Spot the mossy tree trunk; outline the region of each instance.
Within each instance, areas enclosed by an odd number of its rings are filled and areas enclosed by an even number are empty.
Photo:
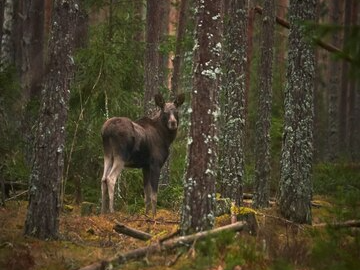
[[[56,0],[53,12],[49,46],[48,65],[48,72],[44,80],[39,118],[37,128],[34,149],[34,155],[30,179],[29,202],[28,210],[25,223],[25,234],[33,236],[42,239],[47,239],[56,238],[58,233],[60,208],[60,190],[64,164],[65,130],[65,126],[67,118],[68,104],[70,89],[70,83],[73,76],[74,68],[73,58],[74,36],[74,31],[78,10],[78,6],[75,0]]]
[[[285,112],[283,141],[281,161],[281,172],[278,202],[281,214],[286,218],[299,223],[311,223],[311,178],[313,154],[313,100],[315,69],[315,56],[313,47],[306,38],[305,31],[303,24],[306,21],[313,21],[315,17],[316,0],[309,0],[301,1],[291,0],[289,14],[290,23],[289,46],[287,76],[287,84],[285,88],[285,95],[284,108]]]
[[[221,73],[220,68],[221,53],[222,19],[222,13],[221,11],[222,1],[218,0],[196,0],[196,25],[194,53],[193,76],[193,83],[191,103],[191,114],[190,119],[191,123],[188,146],[188,161],[187,171],[185,176],[184,199],[182,218],[182,229],[184,233],[207,230],[214,225],[215,217],[215,182],[217,170],[217,146],[218,142],[217,131],[217,117],[219,113],[218,100]]]
[[[247,26],[248,14],[247,1],[230,0],[227,4],[226,19],[224,22],[224,56],[223,61],[224,71],[222,87],[224,92],[224,98],[222,106],[223,117],[225,125],[222,128],[222,145],[220,162],[221,166],[220,175],[220,183],[221,194],[225,197],[229,198],[239,206],[242,202],[242,192],[244,177],[244,154],[245,120],[246,116],[245,109],[246,77],[247,67],[247,34],[248,30]]]
[[[258,97],[258,118],[256,124],[255,147],[255,181],[254,204],[255,207],[268,207],[270,194],[269,187],[271,178],[270,175],[271,168],[270,161],[270,136],[271,118],[272,96],[272,76],[273,50],[274,40],[275,18],[275,4],[274,0],[265,0],[264,5],[264,10],[262,18],[261,49],[260,63],[260,79]]]

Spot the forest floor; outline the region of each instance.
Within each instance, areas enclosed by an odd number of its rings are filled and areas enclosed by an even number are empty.
[[[58,240],[42,241],[23,235],[27,205],[26,201],[8,201],[5,208],[0,208],[0,269],[8,270],[35,269],[70,270],[79,268],[104,259],[108,259],[118,254],[146,246],[155,241],[178,230],[179,213],[159,208],[155,223],[142,214],[136,214],[130,215],[119,212],[113,214],[103,215],[81,216],[80,206],[72,206],[67,212],[63,212],[60,218],[60,236]],[[205,241],[205,244],[196,243],[196,248],[192,247],[171,252],[165,254],[153,255],[142,260],[121,266],[121,269],[214,269],[218,270],[229,269],[313,269],[308,265],[312,264],[310,253],[316,243],[313,232],[309,231],[308,226],[300,226],[276,217],[276,208],[265,209],[261,214],[256,215],[259,225],[259,230],[257,236],[251,236],[245,233],[234,235],[230,239],[225,236],[214,241]],[[124,235],[116,233],[113,229],[116,221],[135,229],[150,233],[155,240],[143,241]],[[313,223],[329,222],[333,214],[330,210],[331,203],[324,198],[319,198],[322,206],[313,209]],[[216,226],[222,226],[230,223],[230,215],[225,215],[217,219]],[[291,267],[283,266],[291,264]]]

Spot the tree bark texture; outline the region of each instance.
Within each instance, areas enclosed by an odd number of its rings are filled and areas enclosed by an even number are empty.
[[[330,60],[329,74],[328,103],[328,134],[327,155],[327,159],[331,162],[335,161],[338,157],[339,151],[339,118],[338,114],[339,110],[339,100],[340,78],[339,70],[341,69],[341,63],[339,60],[331,59]],[[330,16],[331,24],[336,25],[340,25],[341,17],[341,13],[340,2],[337,0],[333,0],[330,4]],[[333,33],[332,38],[332,44],[337,47],[341,47],[339,36],[338,38],[338,33]]]
[[[34,236],[41,239],[56,238],[58,233],[60,208],[60,187],[63,174],[64,158],[65,136],[65,127],[67,116],[69,95],[70,93],[70,83],[73,76],[74,65],[73,61],[74,33],[74,25],[76,25],[76,21],[78,6],[74,0],[56,0],[53,12],[53,17],[51,29],[49,45],[48,66],[48,72],[45,78],[42,94],[40,111],[36,134],[34,150],[34,157],[30,179],[29,205],[25,225],[25,234]]]
[[[348,150],[350,157],[352,161],[356,161],[357,159],[356,157],[359,150],[356,146],[355,142],[357,137],[359,137],[356,126],[358,123],[360,116],[356,114],[356,97],[357,91],[356,86],[357,82],[355,78],[351,77],[349,82],[348,105],[348,126],[347,124],[348,129],[347,133],[348,137]],[[353,0],[351,10],[351,18],[350,22],[351,28],[350,32],[353,32],[356,27],[358,27],[357,21],[358,19],[358,8],[359,4],[358,1]],[[349,33],[352,34],[354,33]]]
[[[269,202],[270,192],[269,192],[271,164],[270,163],[270,136],[271,118],[272,96],[272,73],[274,37],[275,21],[275,4],[274,0],[265,0],[264,5],[264,10],[262,20],[261,45],[260,68],[260,80],[258,98],[258,117],[256,125],[255,146],[255,184],[254,203],[255,207],[269,207]]]
[[[285,217],[295,222],[304,223],[311,223],[311,177],[313,154],[313,98],[315,67],[314,68],[315,60],[314,48],[306,39],[303,27],[301,23],[314,20],[315,16],[316,0],[311,0],[301,1],[291,0],[290,5],[289,16],[290,20],[289,51],[287,73],[287,84],[285,88],[285,95],[284,108],[285,112],[283,141],[281,161],[281,173],[279,191],[279,206],[281,214]]]
[[[224,28],[225,40],[223,57],[224,67],[223,84],[224,98],[224,102],[222,110],[224,113],[224,124],[222,132],[221,167],[221,192],[223,196],[231,199],[239,206],[242,202],[242,192],[244,177],[244,152],[245,130],[245,121],[246,117],[245,106],[247,64],[247,22],[248,14],[247,1],[230,0],[228,4],[228,10],[225,11],[226,17],[226,21],[224,21]]]
[[[144,68],[145,66],[144,75],[145,84],[144,103],[144,111],[147,115],[151,114],[151,109],[153,109],[151,103],[153,97],[159,90],[160,81],[159,74],[159,63],[160,55],[159,50],[161,27],[161,20],[162,16],[161,11],[161,7],[157,0],[147,0],[146,13],[146,29],[145,38],[146,44],[145,51]]]
[[[189,134],[187,164],[187,171],[185,177],[183,213],[182,214],[182,230],[186,233],[193,231],[202,231],[212,227],[215,219],[215,182],[217,170],[217,146],[218,142],[217,127],[217,117],[219,116],[218,97],[219,93],[221,72],[220,67],[220,63],[222,47],[221,43],[222,31],[221,0],[196,0],[195,11],[196,24],[195,37],[193,73],[193,86],[191,96],[191,114],[190,118],[191,124]]]
[[[13,64],[14,64],[14,43],[12,37],[13,28],[14,22],[14,0],[5,0],[4,3],[4,7],[2,30],[1,46],[0,59],[0,71],[4,70],[4,69]]]
[[[188,0],[182,0],[180,1],[180,5],[179,18],[177,27],[176,42],[175,53],[173,61],[173,68],[171,80],[171,93],[175,96],[178,92],[180,82],[181,68],[182,63],[184,55],[184,52],[183,45],[186,32],[187,11],[188,9]]]
[[[168,53],[161,50],[160,48],[166,41],[169,34],[170,11],[170,0],[164,0],[157,4],[160,5],[160,11],[161,17],[162,19],[160,23],[159,44],[159,88],[161,89],[167,88],[168,76],[168,65],[169,55]]]
[[[4,8],[5,4],[4,1],[1,1],[0,4],[0,53],[1,51],[1,47],[2,49],[1,43],[3,31],[3,27],[4,13]]]
[[[348,134],[349,116],[349,102],[348,98],[349,92],[349,62],[342,60],[341,77],[341,88],[340,99],[339,122],[339,140],[341,155],[348,157],[349,149],[349,138]],[[344,17],[344,32],[343,45],[345,48],[350,32],[351,11],[352,5],[352,0],[345,0]]]

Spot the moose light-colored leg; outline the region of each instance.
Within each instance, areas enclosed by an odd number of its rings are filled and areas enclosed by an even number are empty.
[[[151,204],[153,217],[154,219],[156,215],[157,199],[157,192],[155,191],[151,188]]]
[[[107,186],[109,198],[109,209],[112,214],[114,211],[114,206],[113,208],[114,202],[114,189],[116,181],[119,175],[124,167],[124,162],[119,157],[115,157],[113,161],[112,167],[110,172],[107,178]]]
[[[103,175],[101,180],[101,184],[102,200],[101,213],[106,213],[108,210],[108,195],[107,182],[107,178],[110,172],[112,165],[112,160],[111,156],[107,155],[105,155],[104,158],[104,168]]]
[[[151,188],[150,181],[148,181],[144,184],[144,188],[145,204],[145,213],[147,216],[150,210],[151,204]]]

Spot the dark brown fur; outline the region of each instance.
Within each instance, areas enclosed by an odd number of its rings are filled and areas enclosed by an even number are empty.
[[[102,193],[102,213],[107,212],[109,206],[109,211],[113,213],[114,187],[117,179],[119,175],[124,167],[137,168],[142,168],[143,173],[146,213],[148,213],[151,204],[153,214],[155,217],[156,211],[157,194],[160,171],[168,156],[169,152],[169,148],[176,136],[179,121],[178,116],[178,107],[184,102],[184,94],[178,95],[173,103],[165,103],[161,95],[157,94],[155,97],[156,104],[161,110],[155,117],[151,118],[145,117],[133,122],[129,118],[123,117],[115,117],[110,119],[105,122],[102,128],[102,135],[104,151],[104,171],[101,183]]]

